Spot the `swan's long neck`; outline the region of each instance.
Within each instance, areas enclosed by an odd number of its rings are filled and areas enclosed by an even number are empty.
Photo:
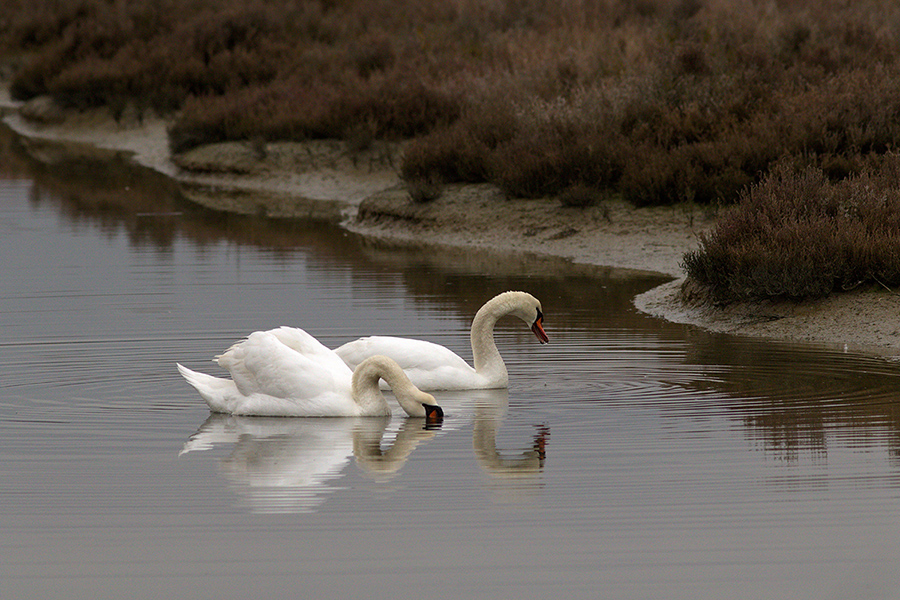
[[[508,293],[497,296],[484,304],[474,317],[470,334],[474,365],[476,372],[500,383],[505,383],[509,380],[507,370],[494,340],[494,328],[498,319],[507,314],[512,310]]]
[[[379,379],[385,379],[402,408],[411,416],[424,417],[426,412],[423,403],[435,404],[433,397],[419,390],[410,380],[396,362],[385,356],[377,355],[369,358],[359,364],[354,372],[352,380],[352,394],[355,401],[359,404],[362,414],[367,416],[390,415],[391,411],[379,387]]]
[[[392,413],[379,387],[379,382],[383,365],[382,357],[376,356],[368,359],[359,364],[353,374],[351,385],[352,398],[360,406],[360,414],[364,416],[384,416]]]

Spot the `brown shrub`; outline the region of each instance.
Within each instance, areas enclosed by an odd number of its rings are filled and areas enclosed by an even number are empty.
[[[456,124],[449,127],[438,130],[410,142],[405,149],[401,169],[401,177],[407,181],[429,181],[478,183],[486,181],[488,176],[486,168],[490,149],[469,131]]]
[[[71,0],[9,0],[0,13],[0,55],[13,61],[12,95],[20,100],[46,93],[73,107],[107,104],[118,112],[129,103],[163,112],[180,111],[172,130],[173,149],[217,140],[338,137],[362,147],[376,138],[411,138],[402,169],[408,181],[493,181],[511,195],[555,195],[578,184],[600,190],[615,189],[636,204],[664,204],[687,199],[702,202],[734,202],[745,185],[759,180],[776,160],[792,157],[820,167],[832,178],[853,176],[900,141],[900,8],[882,0],[759,3],[724,0],[658,0],[561,3],[541,0],[511,3],[350,0],[343,2],[297,2],[293,0]]]
[[[401,166],[401,176],[408,181],[426,181],[480,183],[491,180],[490,166],[493,154],[501,144],[509,142],[515,134],[517,126],[517,118],[511,105],[507,102],[496,102],[490,110],[486,103],[474,106],[471,101],[461,108],[464,112],[458,120],[448,126],[436,128],[431,133],[414,140],[407,145]]]
[[[722,217],[713,231],[701,237],[700,248],[684,256],[683,267],[691,279],[707,288],[713,298],[720,302],[766,298],[786,298],[797,299],[825,296],[833,291],[854,287],[862,282],[877,281],[888,286],[900,283],[900,184],[900,155],[891,153],[878,165],[859,176],[836,183],[830,182],[821,170],[810,167],[800,168],[784,162],[760,183],[751,187],[743,194],[742,202]]]
[[[362,122],[375,123],[378,138],[408,138],[427,133],[436,128],[445,127],[458,119],[461,107],[458,100],[415,77],[411,77],[402,70],[396,70],[380,81],[368,80],[355,89],[346,89],[334,109],[336,121],[345,123]],[[333,137],[344,137],[342,133]]]
[[[172,150],[179,152],[199,144],[259,137],[269,140],[284,139],[296,140],[326,138],[358,140],[362,132],[377,138],[402,139],[426,133],[432,128],[446,126],[458,117],[459,107],[456,101],[443,93],[415,80],[385,78],[378,82],[348,78],[341,84],[333,84],[327,81],[311,82],[296,80],[282,81],[221,96],[190,98],[169,131]]]
[[[574,185],[582,184],[597,189],[613,188],[618,181],[623,167],[619,137],[612,131],[605,131],[599,128],[575,127],[566,124],[548,123],[539,126],[520,130],[514,138],[498,146],[491,156],[491,180],[496,183],[510,196],[527,197],[553,196]]]

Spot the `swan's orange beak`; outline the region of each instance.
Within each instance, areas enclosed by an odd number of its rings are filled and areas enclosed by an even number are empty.
[[[442,423],[444,416],[443,410],[440,406],[434,405],[423,404],[425,411],[426,428],[432,428],[438,426]]]
[[[539,311],[538,315],[531,328],[532,332],[533,332],[540,342],[542,344],[548,343],[549,339],[542,326],[542,322],[543,316]]]

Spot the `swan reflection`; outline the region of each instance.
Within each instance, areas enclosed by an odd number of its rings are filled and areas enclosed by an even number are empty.
[[[546,446],[550,433],[547,425],[538,425],[531,444],[523,449],[518,450],[498,449],[496,441],[497,435],[508,410],[508,390],[504,389],[473,391],[475,406],[473,432],[473,447],[476,459],[483,472],[490,476],[489,487],[493,493],[493,500],[504,502],[520,502],[533,497],[543,485],[542,475],[546,456]]]
[[[324,503],[329,494],[339,489],[332,481],[340,477],[353,455],[363,472],[371,474],[380,481],[389,479],[397,474],[418,444],[434,437],[439,429],[425,428],[423,419],[405,419],[386,450],[381,447],[392,417],[370,418],[276,418],[242,417],[213,413],[185,443],[181,453],[210,449],[219,444],[234,444],[231,453],[220,461],[219,470],[254,512],[310,512]]]
[[[487,487],[497,502],[523,502],[535,497],[543,485],[542,476],[549,430],[546,426],[538,426],[531,443],[523,448],[497,448],[497,435],[508,411],[509,396],[506,389],[443,393],[440,403],[452,406],[451,411],[457,418],[439,428],[430,428],[419,418],[396,419],[391,417],[311,418],[250,417],[213,413],[186,442],[181,453],[209,450],[222,445],[232,445],[230,453],[219,461],[218,470],[253,513],[314,512],[341,486],[336,485],[352,458],[363,474],[382,484],[396,477],[418,445],[437,436],[461,430],[467,421],[472,420],[472,443],[476,462],[488,477]]]

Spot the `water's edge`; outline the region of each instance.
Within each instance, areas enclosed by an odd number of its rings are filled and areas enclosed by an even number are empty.
[[[245,143],[218,144],[190,160],[170,156],[165,121],[150,119],[128,125],[115,124],[99,115],[68,124],[38,125],[21,117],[22,104],[11,101],[7,90],[0,90],[0,109],[7,113],[3,122],[30,143],[29,151],[36,159],[49,163],[67,153],[75,157],[98,151],[109,157],[127,155],[131,161],[162,173],[178,182],[188,200],[215,210],[272,217],[302,217],[338,223],[344,229],[372,239],[420,248],[479,248],[516,255],[555,257],[575,263],[670,276],[675,280],[634,298],[634,306],[644,313],[676,323],[690,324],[714,332],[830,345],[881,356],[900,355],[900,295],[886,290],[867,290],[837,295],[817,302],[748,304],[727,308],[686,306],[678,292],[683,274],[679,265],[684,254],[698,246],[700,234],[714,226],[714,216],[696,207],[637,209],[614,201],[594,208],[546,210],[548,200],[508,200],[490,185],[448,186],[440,198],[427,204],[412,204],[393,168],[384,163],[366,167],[351,161],[339,143],[318,144],[314,152],[305,144],[281,144],[272,150],[281,155],[315,156],[313,163],[298,159],[258,168],[244,166],[249,149]],[[194,171],[178,167],[190,163]]]

